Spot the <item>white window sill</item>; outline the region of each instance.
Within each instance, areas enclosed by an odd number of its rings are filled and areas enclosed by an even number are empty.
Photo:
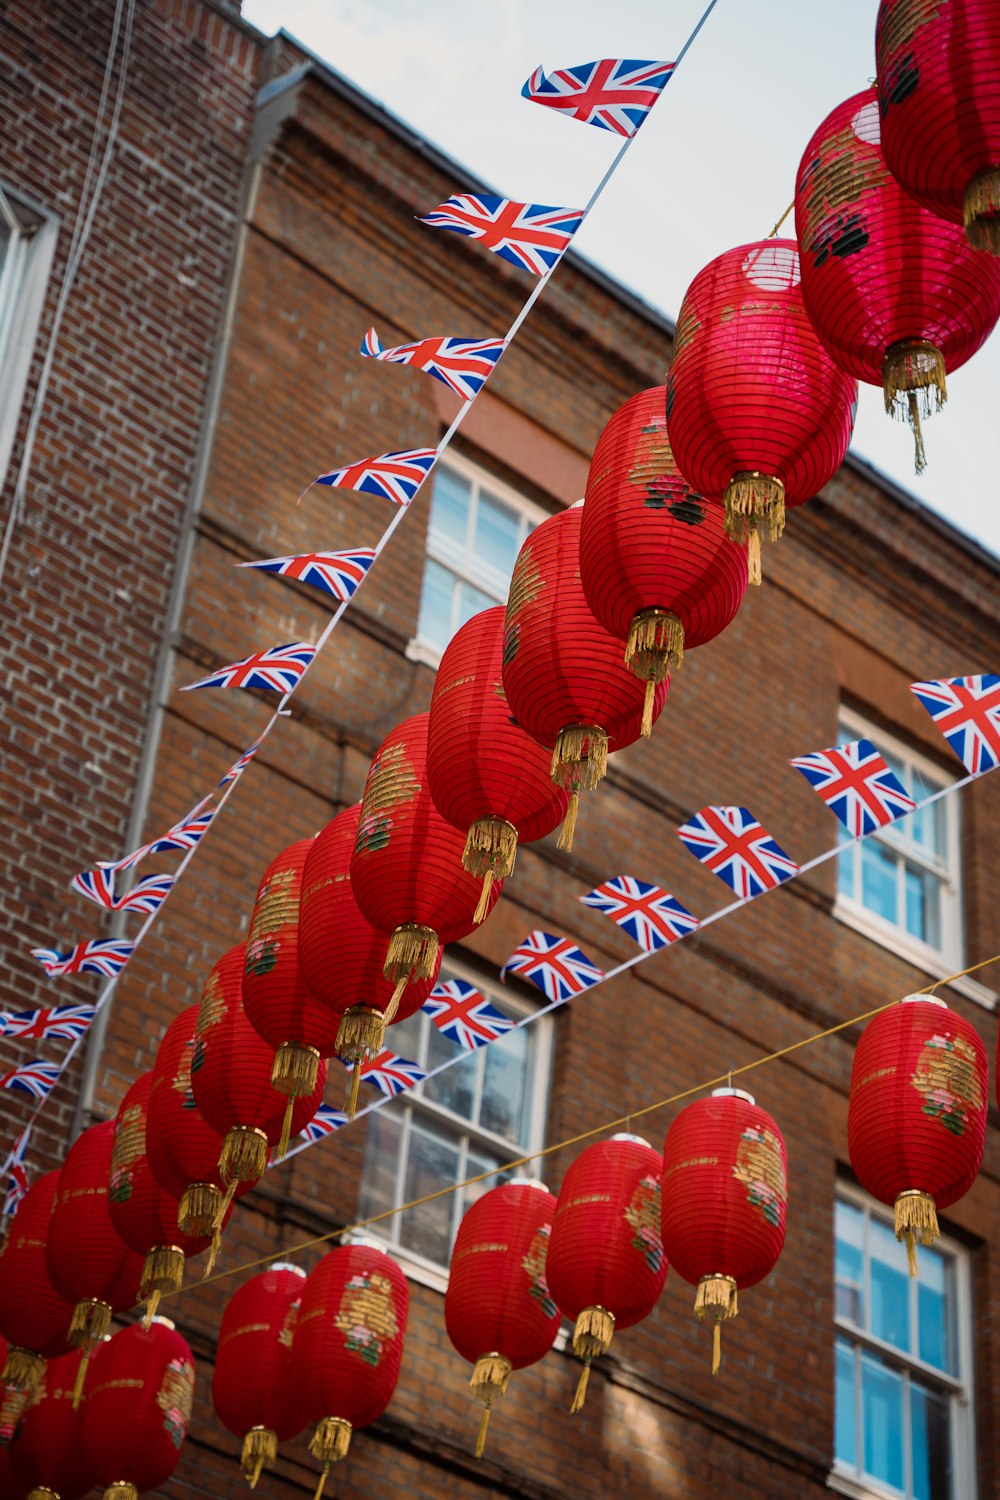
[[[951,965],[924,945],[908,939],[906,935],[880,920],[864,908],[838,895],[833,908],[833,915],[847,926],[876,942],[888,951],[905,960],[934,979],[942,979],[954,970],[955,965]],[[952,981],[948,987],[992,1012],[997,1008],[997,994],[970,976]],[[867,1495],[868,1491],[847,1491]]]
[[[874,1487],[871,1482],[863,1481],[851,1474],[834,1469],[827,1475],[827,1487],[831,1490],[856,1500],[900,1500],[901,1492],[878,1485]]]
[[[427,665],[435,669],[439,666],[443,654],[441,650],[427,642],[413,637],[408,643],[405,649],[405,655],[408,660]]]

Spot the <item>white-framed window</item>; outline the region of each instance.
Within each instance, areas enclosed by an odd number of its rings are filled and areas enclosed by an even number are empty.
[[[19,191],[0,180],[0,481],[2,485],[16,434],[23,396],[44,303],[45,292],[55,247],[57,220]]]
[[[959,812],[957,799],[946,797],[893,823],[864,840],[853,842],[841,825],[835,914],[895,951],[940,974],[960,968],[963,962]],[[868,737],[914,800],[920,801],[955,780],[936,764],[848,709],[841,709],[838,744]]]
[[[838,1184],[835,1227],[835,1440],[831,1487],[874,1500],[975,1500],[976,1491],[972,1394],[972,1333],[969,1255],[963,1247],[943,1236],[932,1248],[919,1248],[919,1277],[909,1277],[905,1247],[896,1241],[891,1212],[851,1184]]]
[[[460,455],[449,454],[434,469],[426,554],[417,635],[408,650],[409,657],[436,665],[455,632],[474,615],[491,606],[505,603],[516,558],[524,539],[546,516],[546,512]]]
[[[371,1115],[368,1120],[358,1218],[366,1218],[537,1151],[543,1145],[548,1098],[552,1036],[552,1018],[544,1017],[469,1053],[438,1077],[417,1086]],[[493,1175],[483,1183],[396,1215],[364,1231],[384,1239],[430,1284],[444,1289],[451,1250],[461,1217],[480,1195],[512,1175],[539,1175],[536,1163]],[[390,1029],[386,1041],[393,1051],[418,1063],[428,1071],[463,1050],[441,1034],[425,1013],[420,1012]],[[451,963],[440,977],[469,979],[498,1010],[518,1019],[530,1011],[530,1005],[514,995],[497,991],[477,975]]]

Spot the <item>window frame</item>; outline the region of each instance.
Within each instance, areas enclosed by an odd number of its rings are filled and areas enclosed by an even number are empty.
[[[0,178],[0,218],[16,235],[0,270],[0,489],[4,485],[18,427],[27,383],[41,322],[59,227],[59,219],[21,189]]]
[[[395,1164],[396,1178],[393,1207],[401,1203],[409,1152],[410,1120],[415,1114],[455,1134],[461,1139],[463,1158],[467,1158],[469,1144],[480,1144],[493,1155],[517,1160],[520,1154],[536,1153],[544,1146],[551,1086],[554,1034],[553,1018],[547,1014],[531,1022],[535,1051],[531,1089],[527,1100],[529,1121],[526,1141],[515,1147],[504,1138],[469,1121],[446,1106],[420,1096],[418,1085],[400,1097],[402,1138]],[[388,1222],[364,1227],[363,1234],[376,1236],[415,1281],[443,1293],[447,1290],[448,1269],[391,1237],[402,1217],[396,1213]],[[446,977],[463,979],[475,985],[487,999],[518,1015],[531,1015],[540,1008],[515,991],[499,993],[497,987],[460,961],[453,961],[449,952],[443,967]],[[541,1178],[541,1161],[532,1161],[517,1169],[517,1175]],[[487,1046],[501,1045],[502,1039]]]
[[[837,888],[832,913],[836,918],[938,979],[962,967],[964,960],[964,922],[960,811],[957,801],[945,798],[946,853],[941,867],[891,825],[869,837],[940,880],[941,949],[909,934],[904,927],[887,920],[864,905],[859,896],[845,896],[839,889],[840,852],[837,858]],[[879,750],[893,755],[940,788],[952,785],[958,778],[927,755],[886,732],[854,710],[842,705],[838,715],[838,744],[843,731],[850,740],[869,738]],[[994,996],[981,985],[969,985],[970,997],[993,1008]],[[855,890],[860,886],[860,844],[868,840],[853,842]]]
[[[953,1468],[950,1500],[977,1500],[977,1481],[971,1257],[969,1249],[943,1232],[933,1247],[950,1258],[954,1272],[957,1375],[942,1371],[865,1330],[836,1312],[836,1223],[834,1219],[833,1291],[834,1299],[832,1365],[835,1371],[837,1337],[849,1341],[857,1350],[875,1353],[906,1378],[914,1375],[949,1398],[950,1433]],[[859,1500],[900,1500],[902,1493],[842,1463],[834,1452],[827,1486]],[[838,1178],[834,1198],[865,1211],[866,1221],[874,1218],[893,1229],[893,1213],[854,1183]],[[910,1452],[909,1401],[904,1410],[904,1459]],[[866,1306],[871,1306],[868,1290],[870,1263],[866,1234],[865,1266]],[[862,1424],[856,1420],[859,1445],[862,1439]],[[836,1397],[834,1388],[834,1433]]]
[[[469,560],[475,556],[470,547],[475,511],[480,491],[485,489],[520,515],[530,525],[537,526],[549,517],[550,512],[460,453],[450,450],[435,468],[435,474],[442,469],[451,469],[472,488],[472,501],[467,526],[467,540],[463,557],[459,559],[453,546],[436,541],[432,532],[433,492],[429,509],[416,632],[407,645],[405,654],[410,659],[434,667],[439,664],[444,649],[420,634],[419,616],[428,559],[447,570],[459,580],[492,597],[496,595],[494,604],[506,603],[507,590],[498,595],[495,581],[468,568]],[[519,547],[530,532],[526,526]],[[454,592],[452,622],[455,617]],[[458,627],[452,624],[452,636]]]

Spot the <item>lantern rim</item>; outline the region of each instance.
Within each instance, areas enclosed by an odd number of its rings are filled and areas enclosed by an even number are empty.
[[[711,1097],[715,1098],[720,1097],[732,1097],[739,1098],[747,1102],[751,1105],[756,1106],[756,1101],[755,1097],[747,1091],[729,1086],[713,1089]]]
[[[627,1132],[621,1132],[611,1135],[610,1140],[614,1142],[623,1141],[631,1142],[652,1148],[650,1142],[645,1138],[638,1135]]]
[[[903,997],[898,1003],[902,1005],[917,1003],[928,1003],[947,1010],[949,1009],[946,1001],[935,996],[920,994],[911,994]]]
[[[294,1273],[305,1280],[308,1274],[300,1267],[291,1262],[283,1261],[277,1261],[269,1264],[265,1270],[270,1272],[285,1271],[289,1271]]]
[[[545,1184],[539,1179],[525,1176],[520,1176],[509,1179],[504,1183],[497,1185],[506,1187],[521,1186],[526,1186],[541,1190],[547,1193],[549,1190]]]

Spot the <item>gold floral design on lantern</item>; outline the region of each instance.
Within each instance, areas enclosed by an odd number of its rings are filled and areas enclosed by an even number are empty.
[[[982,1109],[983,1102],[974,1049],[962,1038],[937,1034],[924,1041],[915,1071],[910,1081],[913,1087],[924,1096],[923,1113],[937,1120],[954,1135],[960,1136],[964,1133],[970,1109],[977,1112]]]
[[[518,616],[522,610],[536,598],[545,586],[540,570],[535,560],[530,543],[526,543],[518,555],[513,572],[509,589],[506,615],[508,624]]]
[[[192,1412],[195,1376],[194,1366],[184,1359],[173,1359],[168,1363],[156,1398],[157,1404],[164,1413],[164,1426],[176,1448],[181,1449]]]
[[[357,853],[383,849],[389,845],[393,820],[387,815],[390,809],[413,800],[421,790],[413,765],[407,755],[405,744],[396,743],[385,748],[373,762],[365,789],[361,815],[358,825],[355,847]]]
[[[288,1308],[278,1337],[279,1344],[290,1350],[292,1346],[293,1338],[302,1299],[296,1298]]]
[[[661,1208],[661,1187],[658,1179],[652,1174],[641,1177],[636,1186],[624,1216],[633,1231],[632,1246],[644,1255],[649,1269],[654,1273],[659,1271],[663,1258],[663,1246],[660,1234]]]
[[[781,1208],[787,1201],[787,1180],[779,1141],[773,1132],[765,1127],[749,1126],[742,1131],[732,1175],[748,1187],[747,1202],[760,1210],[764,1218],[775,1227],[779,1224]]]
[[[143,1107],[136,1104],[128,1107],[120,1117],[116,1126],[112,1149],[108,1195],[110,1202],[126,1202],[132,1193],[132,1166],[145,1155],[145,1113]]]
[[[548,1287],[546,1276],[547,1253],[551,1231],[551,1224],[542,1224],[536,1229],[526,1254],[522,1261],[522,1267],[527,1273],[531,1281],[530,1295],[540,1302],[542,1313],[548,1318],[556,1315],[557,1307]]]
[[[897,4],[888,12],[884,14],[881,33],[881,51],[893,54],[898,47],[908,44],[921,27],[938,17],[945,0],[898,0]]]
[[[228,1008],[225,1002],[222,984],[218,974],[213,970],[206,982],[200,1003],[196,1027],[196,1035],[200,1035],[216,1026],[226,1015]]]
[[[343,1291],[334,1325],[345,1335],[344,1346],[347,1351],[357,1353],[368,1365],[377,1366],[381,1360],[384,1343],[395,1337],[398,1330],[391,1280],[377,1272],[361,1272],[351,1276]]]

